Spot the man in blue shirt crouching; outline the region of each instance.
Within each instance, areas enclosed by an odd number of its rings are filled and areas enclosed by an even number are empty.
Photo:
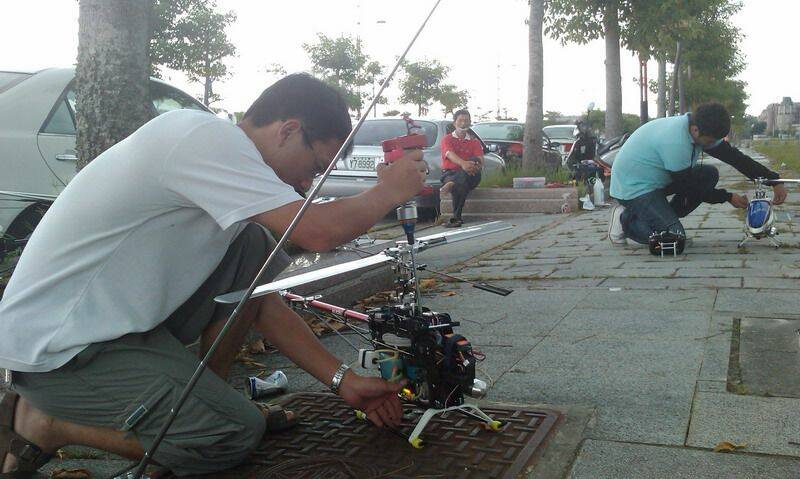
[[[653,120],[639,127],[621,148],[612,166],[610,195],[621,203],[612,210],[608,235],[613,244],[626,244],[626,237],[640,244],[647,244],[652,234],[666,231],[685,236],[685,231],[680,221],[704,202],[713,204],[727,202],[737,208],[747,208],[748,197],[717,188],[719,173],[715,166],[698,164],[699,155],[704,152],[732,166],[750,179],[761,177],[772,179],[779,178],[779,174],[757,162],[728,143],[725,139],[730,130],[730,115],[725,107],[717,103],[700,105],[693,113]],[[787,194],[783,184],[776,184],[774,188],[773,204],[783,204]]]

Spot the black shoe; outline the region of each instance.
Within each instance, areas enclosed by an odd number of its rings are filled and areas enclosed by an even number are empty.
[[[459,219],[457,219],[451,218],[448,223],[445,224],[444,227],[449,228],[457,228],[462,226],[463,225],[463,221]]]

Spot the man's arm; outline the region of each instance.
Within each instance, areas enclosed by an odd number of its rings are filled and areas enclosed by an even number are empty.
[[[334,374],[342,362],[327,350],[320,342],[301,317],[286,305],[277,293],[272,293],[263,298],[254,326],[267,340],[289,359],[327,386],[330,386]],[[339,390],[340,396],[351,406],[365,412],[370,420],[379,426],[386,424],[398,426],[402,417],[402,408],[397,394],[402,387],[403,383],[390,383],[375,377],[369,378],[360,376],[348,370],[342,380]]]
[[[389,166],[378,169],[378,185],[358,195],[322,204],[311,204],[290,237],[292,241],[308,251],[326,251],[353,239],[364,233],[382,218],[394,207],[412,198],[422,189],[427,165],[421,158],[421,152],[412,152]],[[280,233],[285,232],[302,205],[303,201],[296,201],[275,209],[255,215],[250,219]]]
[[[754,179],[760,177],[771,179],[776,179],[780,177],[779,173],[773,171],[746,155],[726,141],[722,141],[718,146],[704,151],[712,156],[732,166],[744,175],[750,179]],[[786,199],[787,193],[783,184],[778,184],[773,187],[773,203],[778,205],[783,203]]]
[[[702,198],[705,203],[717,204],[731,201],[733,194],[724,189],[713,189]],[[683,185],[687,185],[692,174],[692,168],[690,167],[683,170],[675,172],[670,172],[671,177],[674,184],[678,185],[679,189]]]
[[[722,141],[720,144],[713,148],[705,150],[706,153],[732,166],[744,175],[750,179],[761,177],[772,179],[779,178],[780,175],[764,166],[743,153],[726,141]]]

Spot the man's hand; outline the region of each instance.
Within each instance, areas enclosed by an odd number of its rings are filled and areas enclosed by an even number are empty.
[[[736,208],[743,209],[748,207],[749,201],[747,195],[739,195],[735,193],[732,193],[729,203]]]
[[[480,162],[476,161],[468,160],[470,161],[465,161],[461,166],[468,175],[473,176],[481,171],[481,166]]]
[[[396,196],[397,199],[396,203],[401,204],[417,195],[424,188],[424,181],[427,175],[428,169],[427,163],[422,160],[423,155],[421,150],[416,150],[406,153],[403,157],[393,162],[390,166],[380,162],[377,168],[377,172],[379,185],[385,187],[387,192]]]
[[[400,425],[403,412],[401,403],[398,394],[405,383],[391,383],[376,377],[364,377],[358,375],[349,369],[345,374],[338,392],[348,405],[365,413],[370,421],[380,427],[387,425],[395,427]]]
[[[787,197],[787,191],[783,183],[777,184],[773,186],[773,197],[772,201],[774,205],[779,205],[783,203]]]

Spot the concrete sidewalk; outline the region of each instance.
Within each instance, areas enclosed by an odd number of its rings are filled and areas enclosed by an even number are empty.
[[[462,325],[460,330],[487,358],[479,366],[479,375],[492,384],[487,400],[508,403],[557,405],[569,421],[574,411],[589,411],[590,422],[561,425],[575,440],[571,449],[555,439],[547,449],[559,448],[560,465],[539,463],[529,477],[618,478],[800,478],[800,380],[797,373],[800,320],[800,239],[792,224],[779,223],[784,248],[775,251],[766,241],[753,241],[743,250],[736,249],[743,229],[741,213],[726,205],[704,205],[683,222],[693,240],[684,256],[662,259],[650,255],[646,248],[614,247],[606,239],[608,209],[565,216],[534,216],[518,220],[516,230],[430,252],[421,260],[439,268],[516,289],[509,297],[493,296],[465,285],[445,284],[456,295],[425,294],[425,306],[451,313]],[[326,388],[277,354],[256,357],[270,371],[281,368],[289,375],[290,391],[322,391]],[[340,358],[356,359],[354,351],[341,337],[331,336],[323,340]],[[706,160],[720,168],[723,185],[745,186],[740,175],[725,165]],[[800,215],[800,192],[792,190],[784,212]],[[711,449],[724,440],[744,447],[731,454],[714,453]],[[240,367],[231,383],[240,388],[247,371]]]
[[[646,248],[614,247],[606,239],[608,209],[573,216],[550,230],[526,235],[464,267],[461,273],[518,290],[504,299],[489,298],[460,287],[456,296],[429,298],[428,306],[450,312],[463,321],[462,333],[488,356],[480,368],[495,381],[488,400],[528,403],[577,404],[595,407],[596,417],[571,468],[570,477],[587,479],[631,477],[786,478],[800,476],[800,391],[797,367],[800,320],[800,240],[792,224],[779,223],[784,247],[776,251],[765,241],[751,241],[744,250],[736,249],[744,228],[740,212],[727,205],[704,205],[683,222],[694,242],[683,257],[664,259],[651,256]],[[726,165],[706,160],[720,169],[723,185],[747,186],[739,174]],[[780,210],[800,215],[800,193],[791,190],[789,203]],[[723,441],[746,446],[731,454],[714,453],[710,450]]]

